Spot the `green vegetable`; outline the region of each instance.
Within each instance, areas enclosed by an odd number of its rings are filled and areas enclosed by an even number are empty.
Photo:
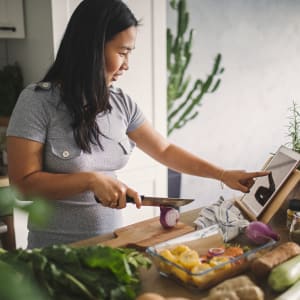
[[[138,275],[138,268],[142,266],[150,267],[150,260],[140,253],[132,249],[113,248],[102,246],[94,246],[90,247],[74,248],[64,245],[52,246],[41,249],[26,250],[20,249],[10,252],[0,253],[0,260],[22,272],[19,267],[22,266],[23,274],[28,274],[33,277],[51,299],[60,300],[79,300],[89,299],[93,300],[100,299],[125,300],[135,299],[140,285],[140,281]]]
[[[286,291],[278,297],[274,299],[276,300],[289,300],[300,299],[300,280],[299,280]]]
[[[268,278],[268,283],[272,289],[279,292],[283,291],[294,284],[296,281],[300,279],[300,255],[298,255],[293,258],[292,258],[285,262],[277,266],[273,269],[272,270]]]
[[[24,275],[24,273],[19,272],[14,268],[4,262],[0,261],[0,267],[1,271],[0,276],[0,298],[7,300],[16,300],[20,299],[25,300],[50,300],[46,296],[33,281],[29,276]]]

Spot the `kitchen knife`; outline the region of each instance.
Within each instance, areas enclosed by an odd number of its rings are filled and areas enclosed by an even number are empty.
[[[150,196],[140,195],[142,201],[142,205],[145,206],[159,206],[174,207],[178,207],[189,204],[190,203],[194,201],[194,199],[173,198],[165,197],[154,197]],[[133,198],[127,195],[126,194],[126,199],[127,203],[135,203]]]
[[[194,199],[173,198],[165,197],[156,197],[140,195],[142,201],[142,205],[145,206],[155,206],[176,207],[176,208],[181,206],[186,205],[194,201]],[[129,203],[135,203],[134,199],[126,194],[126,202]],[[95,198],[96,202],[101,203],[101,202],[96,196]]]

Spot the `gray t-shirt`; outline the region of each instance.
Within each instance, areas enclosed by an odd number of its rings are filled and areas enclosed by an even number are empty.
[[[79,148],[74,140],[70,116],[65,106],[60,99],[60,90],[56,87],[52,87],[50,83],[41,83],[30,85],[22,91],[12,115],[7,131],[7,135],[25,138],[44,144],[43,163],[43,171],[54,173],[73,173],[85,171],[98,171],[115,177],[115,171],[125,166],[135,145],[128,137],[127,133],[138,128],[146,119],[138,107],[120,88],[110,87],[110,103],[113,110],[109,113],[97,115],[97,122],[102,133],[109,138],[100,137],[100,141],[103,146],[104,152],[98,146],[92,145],[92,153],[85,153]],[[52,244],[69,243],[109,232],[121,226],[122,215],[120,210],[108,208],[96,203],[92,192],[85,192],[63,200],[51,201],[54,207],[54,212],[46,228],[40,228],[32,224],[29,216],[28,225],[29,232],[28,239],[28,248],[41,247]]]

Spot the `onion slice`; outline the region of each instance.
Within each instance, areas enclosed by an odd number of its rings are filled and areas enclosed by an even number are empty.
[[[163,227],[168,229],[174,227],[177,223],[179,219],[179,215],[180,217],[178,210],[172,207],[165,207],[161,206],[160,209],[160,222],[162,226]]]
[[[278,241],[280,238],[279,234],[274,231],[273,230],[269,225],[259,221],[252,221],[246,228],[245,233],[249,240],[250,239],[253,243],[258,244],[262,244],[266,243],[272,239],[276,241]]]
[[[212,247],[214,248],[209,248],[208,253],[211,256],[217,256],[221,255],[225,252],[224,248],[218,247]]]

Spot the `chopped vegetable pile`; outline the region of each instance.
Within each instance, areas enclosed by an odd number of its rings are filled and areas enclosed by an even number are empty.
[[[184,244],[179,244],[172,248],[166,248],[161,250],[158,254],[162,258],[159,263],[159,267],[164,273],[173,275],[174,276],[181,281],[185,283],[189,283],[197,287],[202,287],[209,284],[211,280],[216,280],[216,278],[225,278],[227,274],[236,270],[244,261],[243,255],[244,253],[244,249],[238,245],[227,244],[223,246],[219,247],[210,248],[205,254],[201,255],[195,250]],[[221,273],[223,277],[219,277]]]
[[[25,278],[32,276],[46,292],[51,299],[60,300],[75,299],[113,299],[135,299],[140,285],[138,274],[138,267],[150,267],[151,261],[142,254],[132,249],[111,248],[104,246],[95,246],[78,248],[74,248],[64,245],[55,245],[41,249],[26,250],[20,249],[13,251],[0,253],[0,261],[13,267],[17,270],[20,276]]]

